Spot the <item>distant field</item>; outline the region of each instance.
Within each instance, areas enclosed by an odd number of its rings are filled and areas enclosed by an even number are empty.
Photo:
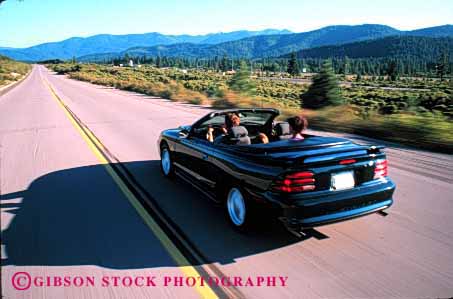
[[[326,130],[338,130],[370,136],[445,152],[453,150],[453,85],[452,81],[441,81],[434,79],[415,79],[407,78],[396,81],[390,81],[382,77],[369,77],[358,80],[340,77],[343,82],[341,91],[344,102],[343,106],[310,111],[300,109],[300,94],[306,91],[308,84],[286,80],[264,80],[255,77],[251,80],[255,87],[254,93],[245,95],[230,90],[228,82],[233,76],[212,71],[192,70],[182,70],[171,68],[158,68],[150,66],[143,66],[139,68],[119,67],[91,64],[58,64],[49,66],[60,74],[67,74],[76,79],[165,98],[175,101],[224,107],[269,106],[279,108],[284,116],[303,113],[309,116],[311,126]]]
[[[20,79],[31,70],[31,65],[24,63],[15,61],[8,58],[0,55],[0,87]]]

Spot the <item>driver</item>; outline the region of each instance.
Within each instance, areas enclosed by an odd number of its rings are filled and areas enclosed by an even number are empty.
[[[238,114],[234,113],[228,113],[225,117],[225,123],[223,127],[221,128],[223,134],[220,136],[224,136],[228,135],[231,131],[231,128],[235,126],[239,126],[240,124],[240,118]],[[213,142],[214,142],[214,128],[210,126],[208,129],[207,136],[206,136],[208,141]]]

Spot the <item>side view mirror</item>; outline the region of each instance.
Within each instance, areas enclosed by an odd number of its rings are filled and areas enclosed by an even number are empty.
[[[179,134],[178,132],[179,137],[183,138],[187,138],[189,135],[189,131],[187,129],[183,128],[179,131]]]

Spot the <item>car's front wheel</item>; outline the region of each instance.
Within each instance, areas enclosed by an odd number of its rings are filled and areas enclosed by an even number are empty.
[[[174,176],[174,168],[170,150],[169,149],[167,145],[163,145],[161,149],[161,160],[160,167],[161,165],[161,170],[164,176],[169,178]]]
[[[226,203],[227,217],[231,225],[236,229],[242,232],[245,232],[251,229],[252,225],[254,224],[254,220],[255,216],[251,205],[240,189],[236,187],[232,187],[227,194]]]

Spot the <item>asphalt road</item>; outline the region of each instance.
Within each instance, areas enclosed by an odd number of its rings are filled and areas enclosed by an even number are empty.
[[[209,263],[194,266],[196,270],[216,269],[218,275],[248,277],[268,276],[287,277],[286,286],[244,286],[233,289],[227,295],[250,298],[445,298],[453,296],[453,175],[453,156],[420,151],[390,144],[387,150],[391,176],[397,185],[394,204],[386,218],[376,214],[350,221],[318,228],[312,237],[298,239],[276,224],[250,235],[241,235],[231,230],[224,219],[224,211],[210,203],[204,196],[180,180],[168,181],[160,175],[156,140],[161,130],[193,122],[210,110],[202,108],[72,80],[53,74],[41,66],[36,66],[28,78],[0,98],[0,175],[2,250],[2,293],[5,298],[182,298],[201,297],[204,293],[190,287],[100,286],[41,287],[34,285],[28,290],[21,291],[14,288],[11,281],[15,273],[23,270],[33,276],[70,276],[119,277],[156,276],[156,283],[165,276],[183,276],[187,267],[176,262],[160,238],[144,221],[70,120],[48,87],[46,81],[63,102],[91,131],[134,178],[139,186],[154,199],[162,210]],[[370,139],[347,135],[360,142],[374,142]]]

